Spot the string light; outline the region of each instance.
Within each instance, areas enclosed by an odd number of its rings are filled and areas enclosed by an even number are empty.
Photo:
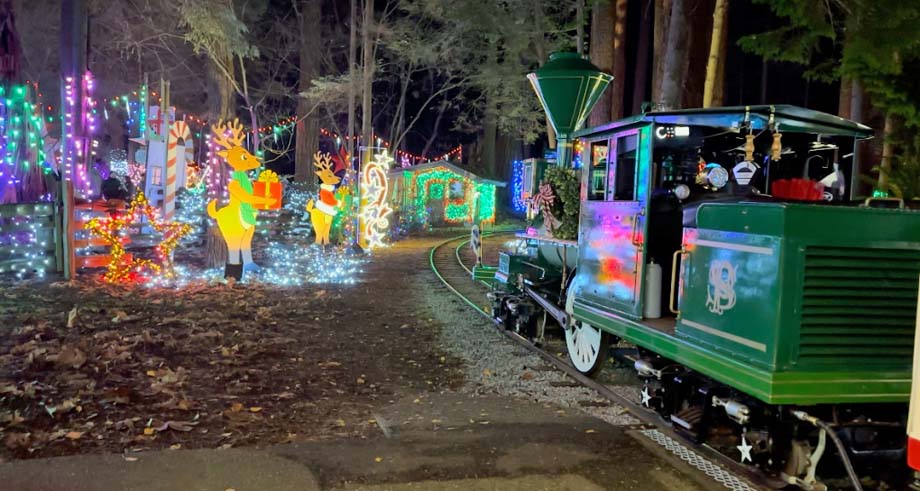
[[[17,279],[24,279],[27,275],[34,274],[38,278],[44,278],[46,271],[54,268],[54,255],[47,252],[54,229],[46,218],[53,215],[52,204],[44,203],[35,205],[15,205],[15,216],[2,219],[5,226],[16,229],[0,235],[0,248],[4,249],[3,259],[0,263],[0,274],[14,273]]]
[[[172,278],[175,273],[173,261],[173,251],[182,237],[190,232],[191,228],[188,224],[162,221],[159,217],[159,211],[149,204],[143,193],[139,192],[124,213],[114,213],[107,217],[94,217],[85,225],[91,234],[102,238],[110,249],[110,261],[103,279],[111,283],[144,280],[146,272],[153,276]],[[162,239],[154,249],[157,261],[135,258],[126,252],[124,245],[124,239],[128,226],[139,221],[142,217],[146,218],[155,231],[162,234]]]
[[[522,214],[526,213],[527,205],[523,197],[524,166],[522,160],[515,160],[512,164],[511,192],[512,194],[512,208],[514,212]]]
[[[424,212],[430,213],[426,206],[429,200],[439,200],[445,202],[444,213],[444,219],[448,222],[459,223],[476,218],[480,221],[491,222],[495,219],[495,185],[487,182],[478,182],[456,173],[444,167],[439,166],[417,174],[414,179],[415,187],[415,209],[417,218],[422,224],[427,217]],[[463,195],[454,197],[450,196],[452,186],[455,182],[461,186]],[[479,216],[474,217],[472,203],[478,201]]]

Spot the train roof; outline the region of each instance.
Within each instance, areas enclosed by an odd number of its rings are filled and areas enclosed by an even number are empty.
[[[869,138],[873,136],[873,129],[865,125],[830,114],[790,105],[755,105],[649,112],[576,132],[573,136],[580,137],[642,123],[738,128],[748,122],[753,130],[762,130],[768,128],[771,122],[781,131],[850,136],[858,138]]]

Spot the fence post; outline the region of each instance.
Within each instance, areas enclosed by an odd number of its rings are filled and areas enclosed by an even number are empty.
[[[75,275],[75,256],[74,245],[75,231],[73,230],[75,221],[74,200],[74,190],[72,181],[66,179],[63,186],[63,235],[62,239],[63,251],[63,264],[64,276],[66,280],[72,279]]]
[[[53,204],[53,212],[52,216],[53,224],[53,233],[55,264],[55,271],[62,274],[64,270],[64,248],[63,239],[64,235],[63,226],[64,228],[63,194],[60,194]]]

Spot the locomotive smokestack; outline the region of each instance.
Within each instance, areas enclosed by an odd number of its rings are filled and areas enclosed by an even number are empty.
[[[572,149],[571,134],[582,128],[593,107],[613,78],[611,75],[604,73],[580,54],[568,52],[551,53],[548,62],[535,72],[527,75],[557,135],[557,166],[570,166]]]

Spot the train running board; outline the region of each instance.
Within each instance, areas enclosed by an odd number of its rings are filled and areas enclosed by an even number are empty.
[[[565,311],[556,306],[554,303],[544,297],[539,293],[528,286],[525,286],[525,292],[551,316],[558,322],[560,326],[565,327],[568,325],[568,317]]]

